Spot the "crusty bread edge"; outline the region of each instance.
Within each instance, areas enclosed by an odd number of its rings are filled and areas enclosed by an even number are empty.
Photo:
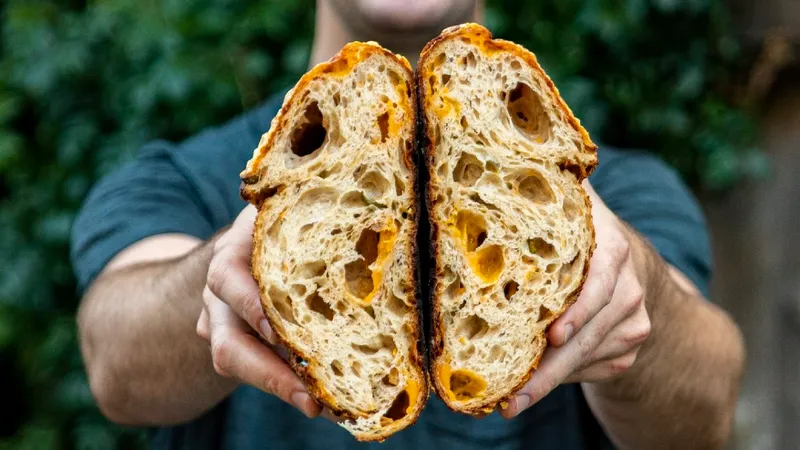
[[[595,247],[595,232],[591,218],[591,200],[584,191],[584,198],[589,217],[591,244],[586,256],[586,261],[580,282],[575,290],[565,301],[564,307],[549,318],[545,329],[534,344],[538,354],[524,376],[504,394],[487,399],[484,403],[469,407],[464,406],[451,400],[437,377],[440,359],[444,351],[443,326],[440,320],[440,311],[438,297],[444,287],[441,282],[445,271],[439,262],[439,227],[431,214],[428,215],[430,230],[430,263],[433,270],[430,285],[431,315],[431,343],[429,349],[429,375],[432,386],[438,396],[448,408],[456,412],[477,416],[482,416],[492,412],[500,404],[505,404],[520,389],[526,384],[538,366],[547,342],[547,333],[552,323],[566,311],[577,299],[585,282],[589,269],[589,262]],[[442,33],[427,44],[421,53],[416,72],[417,101],[420,109],[418,113],[418,130],[421,159],[427,166],[429,181],[434,175],[433,153],[434,153],[432,133],[428,126],[428,118],[424,108],[427,98],[424,82],[428,77],[422,71],[437,47],[448,40],[463,37],[478,41],[480,50],[507,51],[521,58],[540,74],[546,82],[555,103],[564,113],[570,124],[581,134],[585,150],[596,154],[597,147],[591,140],[587,132],[561,97],[552,81],[539,65],[534,54],[518,44],[498,39],[493,39],[489,30],[478,24],[468,23],[447,28]],[[430,184],[426,185],[424,194],[428,212],[432,211],[434,196]],[[585,168],[580,166],[576,174],[579,182],[588,177],[597,164]]]
[[[261,176],[259,167],[273,145],[276,138],[284,128],[288,126],[288,112],[294,104],[300,101],[299,95],[311,81],[337,73],[349,73],[358,62],[365,59],[372,53],[378,53],[395,60],[404,68],[409,80],[413,81],[413,72],[409,62],[401,55],[395,54],[374,42],[361,42],[355,41],[347,44],[335,55],[327,61],[318,64],[302,76],[293,88],[287,92],[282,107],[274,117],[271,123],[269,131],[263,135],[246,167],[240,174],[242,181],[240,194],[243,199],[257,206],[264,200],[262,193],[258,191],[258,182]],[[405,155],[408,168],[414,172],[413,160],[410,155]],[[410,96],[414,97],[412,86],[407,84],[406,89]],[[410,106],[414,109],[416,98],[413,98]]]
[[[260,162],[270,150],[279,131],[288,125],[287,116],[294,103],[301,100],[298,95],[311,80],[324,76],[332,71],[350,70],[370,53],[379,52],[398,61],[404,68],[408,80],[413,81],[414,77],[411,67],[406,59],[372,43],[353,42],[348,44],[336,55],[326,62],[317,65],[302,77],[291,91],[287,93],[281,108],[272,121],[270,129],[262,138],[245,170],[241,173],[242,185],[240,192],[243,199],[255,205],[259,211],[255,223],[253,235],[253,249],[261,248],[263,231],[269,225],[262,222],[262,211],[270,207],[272,199],[263,197],[252,185],[258,184],[260,176],[258,169]],[[425,359],[419,284],[417,269],[418,252],[416,239],[419,220],[421,197],[415,188],[413,196],[415,216],[410,223],[410,250],[407,256],[413,263],[408,265],[409,269],[407,276],[415,288],[412,308],[416,309],[416,319],[412,324],[412,330],[418,337],[416,345],[410,347],[410,363],[419,370],[420,389],[415,408],[401,419],[371,432],[351,432],[358,441],[382,441],[393,434],[414,424],[418,419],[429,397],[430,386]],[[344,420],[353,420],[357,418],[346,412],[326,390],[315,376],[313,366],[302,362],[312,361],[314,356],[305,354],[291,342],[280,324],[280,318],[274,314],[262,294],[265,290],[266,282],[255,268],[260,267],[259,252],[253,251],[251,257],[251,272],[258,285],[263,311],[283,347],[287,350],[287,361],[317,402],[328,408],[336,416]],[[412,187],[417,185],[417,171],[414,156],[415,135],[408,139],[402,160],[410,170]],[[415,134],[417,99],[412,86],[407,85],[407,92],[410,98],[409,108],[411,132]],[[344,63],[347,69],[341,68]]]

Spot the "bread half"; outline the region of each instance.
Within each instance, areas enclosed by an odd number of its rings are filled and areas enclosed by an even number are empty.
[[[413,154],[416,101],[410,63],[373,43],[350,43],[330,60],[311,69],[285,97],[284,103],[242,174],[242,196],[259,208],[253,238],[252,272],[259,285],[264,312],[277,335],[291,353],[290,363],[317,400],[345,420],[340,424],[361,441],[381,440],[415,422],[429,393],[421,348],[416,265],[416,235],[418,215],[415,165]]]
[[[429,176],[427,191],[433,256],[431,376],[438,395],[452,410],[474,414],[488,413],[524,385],[536,367],[546,346],[546,329],[576,299],[585,278],[595,242],[589,200],[580,183],[596,166],[596,148],[531,53],[514,43],[493,39],[489,31],[477,24],[449,28],[425,47],[416,73]]]

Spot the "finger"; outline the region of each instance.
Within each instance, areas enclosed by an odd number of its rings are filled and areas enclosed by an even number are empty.
[[[205,307],[202,310],[196,326],[196,332],[199,337],[206,341],[210,341],[209,326],[209,320],[208,313]]]
[[[649,323],[644,308],[641,289],[631,264],[627,262],[623,268],[611,302],[608,306],[601,310],[585,328],[593,330],[591,334],[598,339],[598,343],[573,371],[567,378],[565,382],[577,382],[583,380],[575,377],[574,372],[578,372],[600,360],[626,353],[630,350],[630,345],[616,355],[613,355],[614,349],[603,348],[604,344],[609,345],[609,339],[613,333],[620,331],[626,321],[632,319],[639,309],[644,310],[645,320]]]
[[[601,243],[591,260],[589,272],[586,281],[576,302],[568,308],[566,312],[552,324],[548,333],[550,344],[557,347],[563,346],[570,338],[574,336],[596,315],[612,300],[622,265],[627,259],[627,243],[623,244],[616,241],[607,245],[615,250],[605,250]]]
[[[210,263],[207,281],[207,287],[211,294],[231,307],[252,329],[257,331],[264,339],[273,344],[278,342],[263,312],[260,300],[258,287],[251,274],[249,261],[251,249],[236,245],[220,248]]]
[[[609,359],[596,362],[590,366],[577,372],[567,380],[570,382],[599,382],[610,381],[620,376],[629,370],[635,362],[638,354],[635,350],[631,352]]]
[[[633,350],[637,350],[645,341],[649,336],[651,328],[651,324],[646,310],[643,306],[636,309],[633,314],[618,324],[605,338],[593,353],[589,360],[599,361],[612,359],[623,355]]]
[[[509,407],[501,410],[501,415],[507,418],[513,417],[529,406],[539,401],[561,383],[566,382],[572,374],[591,361],[591,356],[600,344],[614,327],[626,317],[631,315],[630,306],[621,301],[603,309],[569,341],[561,347],[550,347],[545,352],[539,366],[525,385],[509,403]],[[626,270],[622,282],[631,283],[631,272]],[[620,283],[620,292],[624,289]]]
[[[309,417],[314,417],[320,414],[321,407],[312,399],[299,378],[283,360],[255,337],[249,334],[247,325],[226,305],[217,299],[211,299],[208,310],[211,334],[211,350],[215,370],[222,375],[237,379],[278,397],[284,401],[293,405]]]

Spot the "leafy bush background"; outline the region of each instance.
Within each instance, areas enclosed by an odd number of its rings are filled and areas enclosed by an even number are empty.
[[[277,89],[291,84],[306,68],[314,4],[308,0],[166,0],[151,2],[130,0],[80,1],[8,0],[0,4],[0,306],[0,449],[73,449],[141,448],[142,433],[108,424],[94,408],[77,348],[74,315],[78,300],[68,258],[68,236],[74,214],[94,180],[133,154],[144,141],[157,137],[178,140],[251,107]],[[722,189],[763,168],[763,157],[752,147],[754,124],[725,100],[744,63],[720,0],[576,0],[542,1],[488,1],[487,21],[497,36],[515,40],[534,50],[574,110],[596,137],[606,143],[652,149],[664,155],[699,189]]]

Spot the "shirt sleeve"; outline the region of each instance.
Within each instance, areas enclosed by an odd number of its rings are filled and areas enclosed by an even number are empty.
[[[610,150],[599,154],[599,166],[590,180],[594,188],[612,211],[649,240],[664,259],[686,275],[707,298],[712,268],[711,248],[708,228],[703,213],[696,200],[675,170],[654,155],[645,152],[621,151]]]
[[[166,233],[183,233],[203,239],[209,238],[214,232],[205,205],[185,173],[180,170],[173,157],[173,145],[163,142],[156,142],[143,147],[136,158],[101,180],[92,190],[83,205],[73,225],[72,234],[71,260],[80,291],[85,290],[111,259],[119,252],[134,243],[146,237]]]

